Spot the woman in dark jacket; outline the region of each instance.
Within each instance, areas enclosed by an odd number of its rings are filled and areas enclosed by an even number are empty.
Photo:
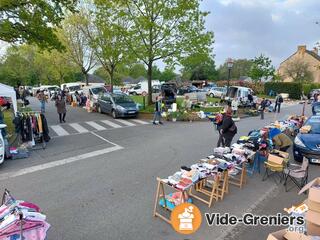
[[[58,95],[56,100],[55,105],[57,109],[57,111],[59,115],[59,117],[60,123],[65,122],[66,112],[66,103],[64,97],[63,99],[61,95]]]
[[[232,142],[233,138],[237,132],[237,128],[233,120],[232,119],[232,111],[230,107],[228,107],[225,114],[224,115],[222,125],[220,131],[224,140],[224,143],[225,147],[230,147]]]

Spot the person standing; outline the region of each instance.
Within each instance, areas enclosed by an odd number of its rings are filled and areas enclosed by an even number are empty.
[[[156,97],[155,107],[155,111],[153,120],[153,124],[156,125],[157,123],[156,121],[160,122],[158,123],[160,124],[164,124],[161,121],[161,112],[162,106],[161,95],[160,95]]]
[[[60,123],[65,122],[67,121],[65,121],[66,113],[66,105],[65,98],[64,98],[60,95],[58,95],[56,100],[55,105],[57,109],[57,111],[59,115],[59,117]]]
[[[265,98],[263,98],[260,104],[261,119],[264,119],[264,112],[266,107],[267,101],[266,102]]]
[[[232,119],[232,109],[229,107],[228,107],[225,114],[223,118],[222,125],[220,131],[220,132],[222,135],[224,142],[224,146],[226,147],[230,147],[234,136],[235,136],[237,132],[237,128],[234,121]]]
[[[233,115],[237,116],[238,106],[239,104],[236,97],[232,100],[231,105],[231,106],[233,113]]]
[[[218,114],[216,117],[215,121],[216,127],[217,131],[218,129],[219,136],[217,144],[217,147],[223,146],[223,148],[225,144],[220,129],[221,131],[222,125],[222,124],[224,116],[223,114]]]
[[[273,110],[274,112],[278,111],[277,112],[280,113],[281,104],[283,103],[283,99],[281,94],[278,94],[275,100],[275,106]],[[278,107],[278,110],[277,109]]]
[[[37,95],[37,97],[40,102],[41,113],[45,113],[45,105],[47,101],[46,95],[44,94],[44,90],[41,90]]]

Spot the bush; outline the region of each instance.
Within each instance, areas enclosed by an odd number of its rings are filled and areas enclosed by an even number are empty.
[[[302,91],[302,85],[301,83],[283,82],[267,82],[269,83],[265,83],[265,94],[269,95],[272,91],[278,94],[281,93],[288,93],[290,98],[293,99],[300,99]]]

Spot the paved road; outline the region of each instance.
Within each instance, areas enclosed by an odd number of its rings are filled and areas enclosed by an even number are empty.
[[[157,176],[164,177],[172,174],[183,165],[189,165],[210,154],[217,141],[217,134],[209,122],[195,122],[193,123],[167,123],[163,126],[154,126],[150,124],[137,124],[127,128],[122,122],[118,124],[124,127],[95,131],[91,131],[87,125],[82,126],[89,131],[79,134],[70,134],[53,138],[48,145],[46,150],[34,151],[29,159],[7,161],[1,166],[0,181],[0,189],[9,188],[17,198],[27,200],[39,204],[48,217],[48,222],[52,225],[48,235],[48,240],[73,239],[116,239],[184,239],[184,237],[175,233],[170,226],[159,219],[152,217]],[[272,179],[265,182],[261,182],[261,176],[256,175],[249,179],[248,185],[244,189],[232,188],[230,193],[223,202],[218,202],[210,209],[199,202],[195,202],[203,212],[228,212],[239,215],[258,204],[269,205],[264,203],[264,199],[278,190]],[[266,114],[266,118],[263,122],[258,118],[248,118],[238,123],[239,135],[243,135],[253,128],[258,128],[278,118],[301,111],[302,105],[286,107],[281,114]],[[113,121],[109,116],[95,113],[88,114],[81,109],[73,109],[69,108],[67,118],[68,124],[74,123],[99,122],[103,126],[103,120]],[[215,226],[209,227],[203,222],[200,230],[188,239],[221,239],[229,229]],[[57,125],[57,117],[52,103],[47,110],[47,116],[50,126]],[[319,166],[311,166],[311,175],[315,175]],[[296,196],[292,193],[287,193],[291,198]],[[233,239],[247,239],[237,237]]]

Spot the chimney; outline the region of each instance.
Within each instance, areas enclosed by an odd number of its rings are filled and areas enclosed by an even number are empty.
[[[298,47],[298,53],[300,54],[304,54],[306,51],[306,45],[301,45],[299,46]]]
[[[318,55],[318,48],[316,47],[314,47],[313,50],[314,53]]]

